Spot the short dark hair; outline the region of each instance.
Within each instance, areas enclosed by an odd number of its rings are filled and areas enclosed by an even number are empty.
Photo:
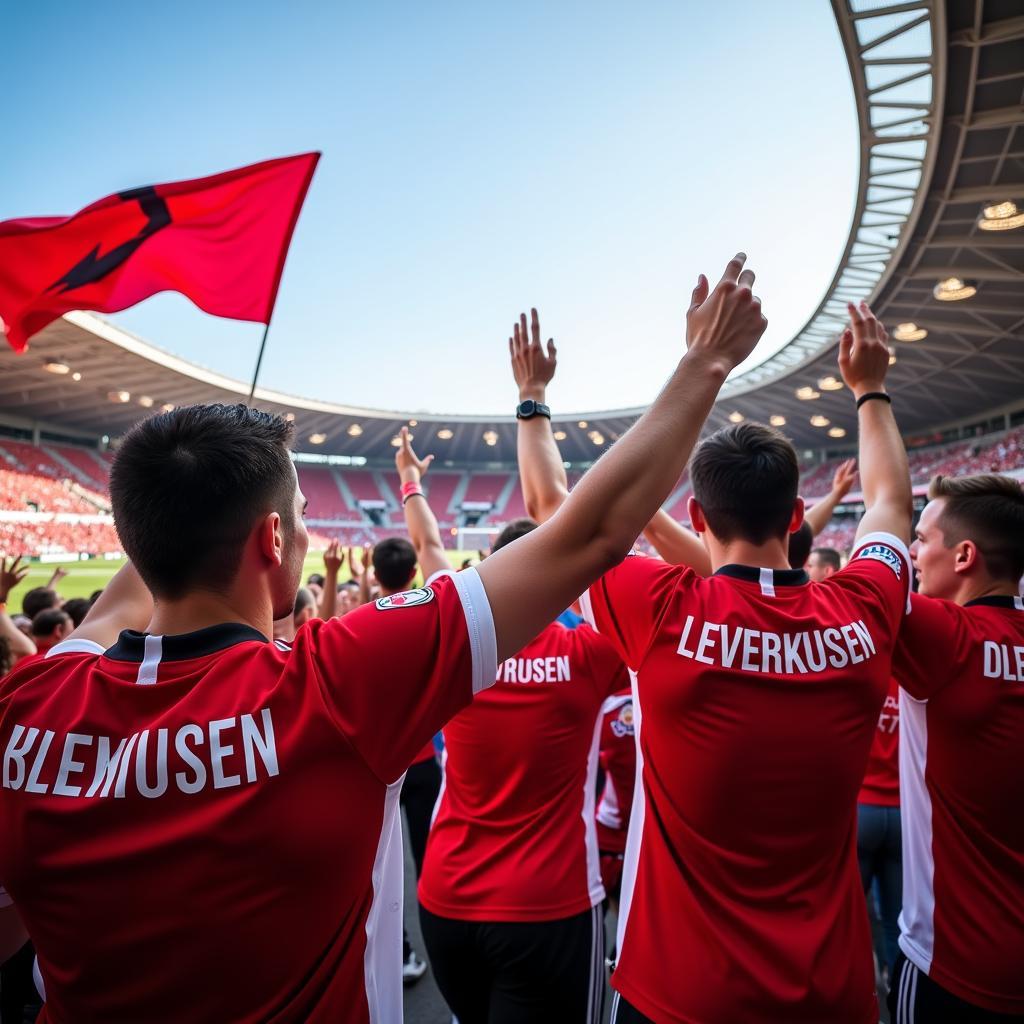
[[[724,542],[740,539],[761,545],[771,538],[785,538],[791,521],[798,492],[799,474],[797,456],[792,444],[778,430],[756,423],[740,423],[717,431],[698,446],[691,459],[690,472],[694,496],[701,506],[709,528],[716,538]]]
[[[939,475],[932,479],[928,493],[929,500],[946,499],[938,524],[947,548],[968,538],[976,544],[988,574],[994,579],[1017,583],[1024,574],[1024,490],[1019,482],[1007,476],[995,474],[978,474],[961,477],[946,477]]]
[[[808,559],[813,543],[813,532],[809,524],[804,520],[798,530],[789,534],[788,543],[788,559],[791,569],[803,569]]]
[[[383,540],[377,543],[372,552],[372,562],[377,579],[382,586],[389,590],[397,590],[408,585],[416,570],[417,558],[413,545],[407,539],[395,537]]]
[[[103,588],[101,588],[93,591],[88,599],[89,604],[90,608],[96,602],[103,592]]]
[[[812,553],[816,553],[823,562],[831,566],[835,571],[839,571],[842,565],[842,557],[839,551],[830,547],[818,547],[813,549]]]
[[[308,607],[313,607],[315,610],[316,602],[312,593],[307,587],[299,587],[297,591],[293,607],[293,615],[297,616]]]
[[[280,417],[241,405],[191,405],[145,419],[130,430],[116,452],[110,476],[110,492],[116,529],[124,549],[155,597],[178,598],[197,586],[222,593],[237,576],[245,541],[258,518],[276,510],[281,516],[287,540],[295,525],[292,507],[296,480],[289,453],[293,425]]]
[[[500,532],[494,542],[491,549],[492,554],[507,545],[535,530],[539,525],[531,518],[519,518],[508,523]]]
[[[325,575],[318,573],[311,573],[307,580],[307,585],[314,584],[323,587],[325,584]]]
[[[32,636],[39,638],[49,636],[61,625],[71,622],[70,616],[60,608],[51,608],[40,611],[32,620]]]
[[[69,615],[73,624],[76,628],[80,626],[91,606],[90,601],[85,598],[80,597],[70,599],[65,602],[62,609]]]
[[[55,590],[45,587],[35,587],[25,593],[22,599],[22,607],[24,614],[32,620],[40,612],[46,609],[57,607],[61,601]]]

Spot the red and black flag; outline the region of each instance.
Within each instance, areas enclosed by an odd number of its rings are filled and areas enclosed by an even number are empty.
[[[0,222],[0,328],[15,351],[24,351],[30,336],[70,310],[120,311],[162,291],[178,291],[212,315],[268,324],[293,231],[320,154],[310,153],[260,163],[205,178],[133,189],[109,196],[68,217],[29,218]]]

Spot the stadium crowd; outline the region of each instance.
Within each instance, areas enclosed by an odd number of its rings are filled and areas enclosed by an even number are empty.
[[[459,1024],[601,1021],[609,966],[613,1022],[877,1022],[880,979],[893,1022],[1024,1021],[1024,602],[1024,491],[997,470],[1019,465],[1024,432],[927,457],[928,504],[912,529],[912,471],[886,388],[887,333],[865,304],[850,307],[837,362],[858,411],[858,456],[813,471],[815,505],[804,508],[797,453],[779,431],[746,421],[697,440],[725,376],[752,352],[767,326],[741,253],[714,286],[701,274],[687,314],[686,349],[664,390],[638,422],[571,488],[551,427],[548,394],[558,360],[534,313],[517,321],[508,342],[517,404],[521,507],[483,557],[453,571],[436,503],[454,491],[450,480],[428,493],[431,455],[420,457],[404,429],[393,482],[404,520],[403,536],[323,535],[324,572],[299,580],[310,537],[302,516],[318,482],[289,459],[290,423],[243,406],[191,406],[150,417],[126,434],[110,469],[109,490],[119,543],[131,560],[91,601],[60,601],[58,576],[8,610],[7,597],[27,571],[20,557],[0,561],[0,787],[1,994],[25,992],[33,966],[45,1021],[401,1021],[403,987],[430,970]],[[425,951],[402,939],[402,808],[406,816]],[[687,529],[663,506],[688,468]],[[833,523],[833,511],[856,492],[865,509],[858,523]],[[612,949],[605,949],[607,911],[618,920]]]

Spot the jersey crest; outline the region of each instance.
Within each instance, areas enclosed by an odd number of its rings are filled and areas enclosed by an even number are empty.
[[[634,719],[632,702],[630,701],[622,705],[616,718],[610,722],[610,726],[613,733],[616,737],[634,736]]]
[[[891,568],[897,578],[901,578],[902,570],[902,558],[895,550],[887,545],[879,543],[873,543],[861,549],[856,557],[873,559],[881,562]]]
[[[424,587],[380,598],[375,603],[376,608],[382,611],[408,608],[427,604],[434,600],[434,590],[429,587]]]

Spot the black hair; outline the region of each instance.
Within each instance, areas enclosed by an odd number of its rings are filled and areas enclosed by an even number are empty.
[[[395,537],[380,541],[374,548],[372,554],[372,563],[378,582],[389,591],[396,591],[408,586],[416,570],[417,558],[413,545],[407,539]]]
[[[307,580],[307,585],[314,584],[323,587],[325,583],[325,575],[318,573],[311,573]]]
[[[742,423],[719,430],[699,445],[692,457],[690,469],[694,497],[701,506],[707,525],[716,538],[723,542],[740,539],[759,546],[772,538],[783,539],[788,532],[798,492],[799,474],[797,456],[792,444],[778,430],[756,423]]]
[[[60,626],[71,621],[70,616],[60,608],[50,608],[39,611],[32,621],[32,635],[36,638],[48,637]]]
[[[65,602],[62,609],[69,615],[73,624],[76,628],[80,626],[91,606],[89,599],[79,597],[70,599]]]
[[[59,606],[60,598],[54,589],[45,587],[35,587],[26,592],[22,599],[22,607],[24,614],[32,620],[41,611]]]
[[[297,482],[288,451],[294,429],[285,419],[240,404],[185,406],[147,419],[132,428],[119,446],[111,469],[110,490],[116,529],[125,551],[155,597],[175,599],[196,588],[222,592],[229,588],[238,572],[245,543],[256,521],[271,512],[279,513],[287,542],[296,528],[292,506]]]
[[[839,551],[833,548],[827,547],[819,547],[813,549],[813,553],[817,554],[822,561],[832,567],[835,571],[839,571],[842,565],[842,557]]]
[[[507,545],[536,529],[538,525],[534,520],[527,518],[519,518],[508,523],[498,535],[493,544],[491,550],[492,554]]]
[[[293,607],[293,615],[297,616],[308,607],[316,608],[316,602],[312,593],[307,587],[299,587],[296,593],[296,597]]]
[[[803,569],[808,559],[813,543],[813,532],[809,524],[804,520],[798,530],[789,534],[788,545],[788,558],[790,567],[794,569]]]

